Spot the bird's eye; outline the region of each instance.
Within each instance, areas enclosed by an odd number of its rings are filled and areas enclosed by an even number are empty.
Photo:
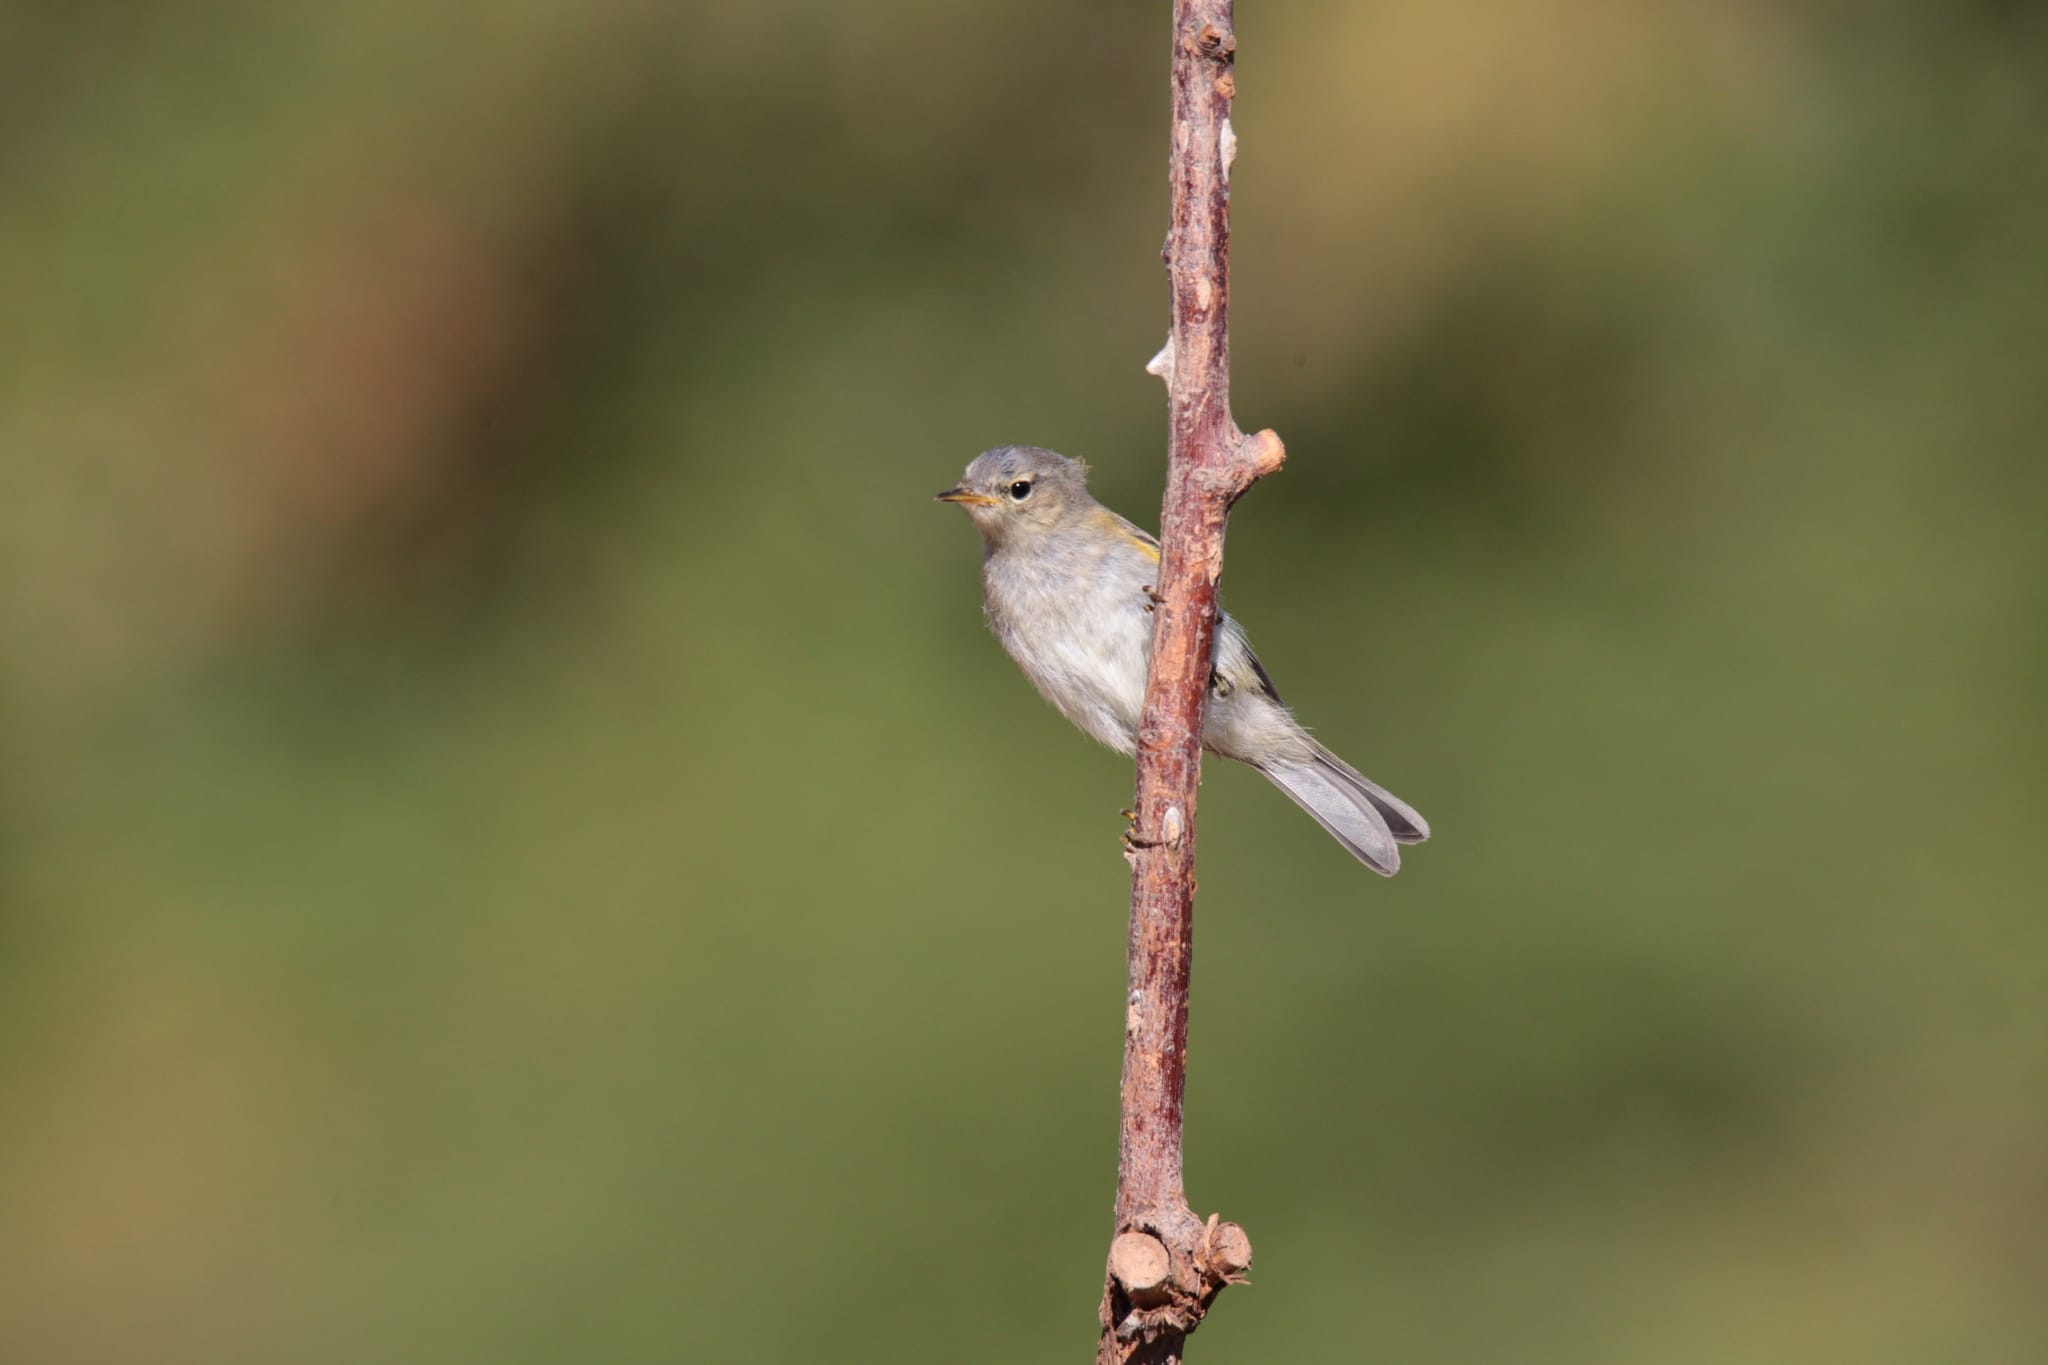
[[[1023,501],[1030,495],[1033,485],[1030,480],[1020,480],[1011,484],[1009,488],[1009,494],[1014,501]]]

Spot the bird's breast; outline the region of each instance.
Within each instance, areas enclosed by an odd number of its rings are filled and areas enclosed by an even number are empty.
[[[1051,544],[1023,553],[998,551],[984,565],[985,606],[991,628],[1037,689],[1079,728],[1120,752],[1132,751],[1146,678],[1153,617],[1144,609],[1154,567],[1144,555],[1120,546]]]

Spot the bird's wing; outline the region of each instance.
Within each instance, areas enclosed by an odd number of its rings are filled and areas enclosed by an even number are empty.
[[[1220,682],[1226,685],[1218,691],[1247,686],[1279,703],[1281,698],[1273,681],[1253,651],[1242,627],[1227,613],[1223,613],[1221,625],[1216,637],[1211,682],[1213,689]],[[1161,554],[1159,542],[1154,536],[1108,508],[1097,509],[1106,526],[1157,564]]]
[[[1215,640],[1212,687],[1219,691],[1240,688],[1250,688],[1284,705],[1272,679],[1254,652],[1241,625],[1226,612],[1222,618]],[[1219,682],[1228,686],[1218,687]]]
[[[1101,513],[1106,518],[1109,528],[1147,555],[1155,563],[1159,562],[1161,553],[1159,541],[1152,535],[1120,515],[1106,508],[1102,508]]]

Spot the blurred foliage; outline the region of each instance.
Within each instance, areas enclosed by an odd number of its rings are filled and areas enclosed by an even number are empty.
[[[980,447],[1029,440],[1090,457],[1105,499],[1148,521],[1161,475],[1160,391],[1139,369],[1163,328],[1164,6],[510,1],[333,5],[9,0],[0,29],[0,1295],[0,1359],[32,1363],[1082,1360],[1109,1226],[1126,879],[1116,842],[1129,775],[1036,700],[979,626],[971,531],[928,499]],[[1291,465],[1239,508],[1228,588],[1289,695],[1336,748],[1429,812],[1439,837],[1383,885],[1241,770],[1209,783],[1190,1120],[1191,1193],[1252,1230],[1260,1265],[1200,1338],[1204,1360],[1973,1362],[2047,1357],[2048,921],[2043,919],[2048,437],[2048,31],[2035,4],[1569,4],[1244,5],[1237,180],[1237,408],[1287,437]]]

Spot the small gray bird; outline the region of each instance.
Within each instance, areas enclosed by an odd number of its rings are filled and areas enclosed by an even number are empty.
[[[988,450],[971,461],[958,485],[936,497],[964,507],[982,536],[984,603],[988,624],[1040,693],[1083,731],[1123,754],[1134,752],[1153,637],[1152,597],[1161,553],[1156,539],[1099,503],[1087,491],[1084,465],[1045,449],[1012,446]],[[1430,828],[1418,812],[1350,767],[1308,735],[1285,706],[1238,623],[1226,613],[1218,623],[1203,747],[1256,768],[1306,811],[1360,861],[1385,876],[1399,869],[1399,844],[1426,841]]]

